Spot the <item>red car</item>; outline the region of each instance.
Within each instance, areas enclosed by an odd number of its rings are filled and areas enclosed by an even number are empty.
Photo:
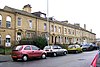
[[[19,45],[17,46],[16,46],[13,48],[11,58],[12,56],[13,61],[18,61],[16,60],[20,59],[24,61],[26,61],[34,57],[37,57],[46,58],[46,52],[42,50],[41,50],[37,47],[33,45]]]

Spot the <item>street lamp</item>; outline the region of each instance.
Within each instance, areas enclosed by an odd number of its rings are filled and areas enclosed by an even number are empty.
[[[49,0],[47,0],[47,24],[49,21],[49,30],[47,34],[47,37],[46,38],[48,42],[48,46],[49,46],[49,42],[50,34],[50,24],[48,16],[49,14]]]

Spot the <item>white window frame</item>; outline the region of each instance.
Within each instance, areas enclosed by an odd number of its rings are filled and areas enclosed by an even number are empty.
[[[68,34],[71,34],[71,29],[68,29]]]
[[[31,33],[27,33],[26,36],[28,38],[32,37],[31,36]]]
[[[29,20],[29,26],[32,30],[32,20]]]
[[[54,32],[57,32],[57,26],[54,27]]]
[[[64,34],[67,34],[67,28],[64,28]]]
[[[51,32],[54,32],[54,27],[55,26],[51,25]]]
[[[48,24],[44,23],[44,31],[47,31],[47,25]]]
[[[17,32],[16,34],[17,38],[16,40],[18,41],[21,40],[21,33],[22,32]],[[20,33],[20,35],[18,34],[19,33]]]
[[[0,28],[2,25],[2,16],[0,14]]]
[[[12,17],[8,16],[6,18],[6,28],[11,28],[11,18]]]
[[[61,33],[61,27],[59,27],[59,33]]]
[[[6,35],[6,42],[5,46],[8,47],[12,46],[11,45],[11,36],[10,35]]]
[[[22,20],[19,16],[17,19],[18,20],[17,23],[18,26],[21,26],[22,22]]]

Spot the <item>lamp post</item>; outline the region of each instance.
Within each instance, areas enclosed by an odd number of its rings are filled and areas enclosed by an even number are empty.
[[[49,21],[49,30],[47,34],[47,37],[48,45],[49,47],[49,43],[50,35],[50,24],[48,16],[49,14],[49,0],[47,0],[47,24]]]

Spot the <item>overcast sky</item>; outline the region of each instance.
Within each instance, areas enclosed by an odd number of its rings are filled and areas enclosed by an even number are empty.
[[[66,20],[70,21],[68,22],[72,24],[76,23],[80,23],[80,24],[82,28],[85,23],[87,27],[87,30],[91,31],[89,30],[92,29],[93,33],[96,33],[96,37],[99,38],[100,38],[100,33],[99,28],[100,30],[100,24],[99,26],[100,22],[100,0],[48,0],[49,2],[49,14],[50,18],[51,16],[55,16],[53,17],[58,20],[63,20],[61,21]],[[47,0],[0,0],[0,8],[4,8],[4,6],[8,6],[14,8],[22,10],[23,6],[27,4],[30,4],[32,7],[32,12],[34,12],[41,11],[46,13],[47,11]]]

